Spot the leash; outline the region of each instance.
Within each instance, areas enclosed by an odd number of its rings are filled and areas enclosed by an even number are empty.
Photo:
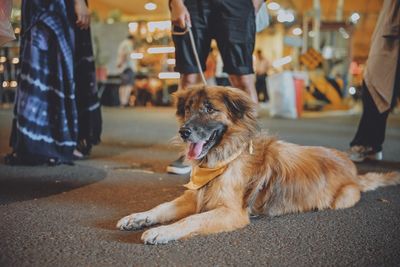
[[[173,36],[174,35],[180,35],[182,36],[186,34],[187,32],[189,35],[189,37],[192,49],[195,59],[197,66],[199,70],[200,76],[204,85],[207,86],[207,82],[205,78],[204,73],[202,70],[202,69],[198,54],[196,47],[194,38],[193,33],[190,26],[189,26],[187,22],[186,23],[186,27],[183,32],[180,32],[172,31]]]

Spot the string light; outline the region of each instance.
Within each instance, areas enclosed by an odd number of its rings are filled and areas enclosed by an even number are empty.
[[[165,46],[163,47],[151,47],[147,49],[147,52],[150,54],[155,54],[170,53],[174,53],[175,51],[175,47],[171,47]]]
[[[280,7],[280,5],[278,3],[274,2],[270,2],[269,4],[268,2],[267,8],[273,11],[275,11],[279,9]]]
[[[293,29],[292,32],[294,35],[301,35],[302,33],[302,29],[298,27],[297,27]]]
[[[157,29],[158,30],[170,30],[171,28],[171,21],[150,21],[152,22],[148,22],[147,25],[149,32],[153,32]]]
[[[289,10],[282,10],[282,9],[278,11],[277,21],[282,23],[286,22],[290,23],[294,21],[295,19],[293,12]]]
[[[292,61],[292,57],[291,56],[287,56],[282,58],[281,58],[274,61],[273,62],[272,64],[274,68],[277,68],[289,63]]]
[[[10,83],[10,87],[14,88],[17,87],[17,81],[11,81]]]
[[[167,59],[167,64],[170,65],[175,65],[176,64],[176,60],[173,58],[169,58],[171,59]]]
[[[355,12],[350,16],[350,19],[352,23],[357,23],[360,18],[360,17],[359,13]]]
[[[144,57],[143,53],[131,53],[130,56],[131,59],[142,59]]]
[[[137,31],[138,27],[138,23],[136,22],[130,22],[128,25],[129,30],[131,33],[135,33]]]
[[[158,74],[158,78],[161,79],[179,79],[180,77],[180,73],[178,72],[161,72]]]
[[[145,9],[151,11],[155,10],[157,7],[157,5],[153,2],[149,1],[151,2],[147,2],[144,6]]]

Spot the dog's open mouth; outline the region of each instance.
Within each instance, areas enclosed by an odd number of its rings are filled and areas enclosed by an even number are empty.
[[[189,142],[189,149],[187,155],[188,160],[199,159],[205,156],[210,148],[216,144],[218,134],[217,136],[218,131],[217,130],[213,132],[208,140],[204,141],[193,142]]]

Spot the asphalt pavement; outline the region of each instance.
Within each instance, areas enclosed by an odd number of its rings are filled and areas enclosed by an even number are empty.
[[[177,157],[179,151],[171,142],[177,131],[173,108],[103,108],[104,132],[101,145],[95,147],[89,159],[76,162],[75,166],[37,167],[7,166],[0,160],[0,266],[400,266],[400,186],[393,186],[362,194],[361,200],[355,207],[338,211],[329,210],[286,215],[274,218],[264,217],[253,219],[250,225],[238,231],[198,237],[156,246],[141,244],[140,239],[141,232],[122,232],[114,228],[121,217],[131,213],[145,210],[165,201],[171,200],[183,192],[188,177],[168,174],[164,170],[168,163]],[[321,145],[345,150],[355,132],[359,115],[306,114],[305,118],[294,120],[271,118],[262,111],[259,120],[262,128],[284,140],[305,145]],[[384,161],[358,164],[359,172],[400,170],[400,115],[390,115],[384,147]],[[10,151],[8,144],[12,114],[11,109],[2,109],[0,113],[0,157]]]

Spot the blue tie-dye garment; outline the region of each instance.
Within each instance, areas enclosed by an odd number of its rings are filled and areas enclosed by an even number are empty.
[[[15,103],[14,112],[13,129],[11,137],[11,145],[18,157],[27,163],[45,162],[52,158],[61,163],[68,163],[72,161],[72,153],[78,142],[84,142],[88,144],[95,144],[100,141],[101,123],[100,107],[97,95],[93,55],[89,31],[80,30],[75,27],[75,17],[72,0],[24,0],[22,4],[22,30],[20,54],[21,69]]]

